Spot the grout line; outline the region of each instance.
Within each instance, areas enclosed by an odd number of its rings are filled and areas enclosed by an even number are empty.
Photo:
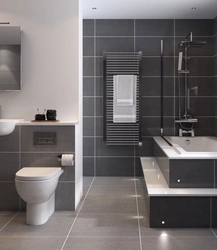
[[[176,116],[176,74],[175,67],[176,63],[175,62],[175,58],[174,60],[174,87],[173,85],[174,89],[174,117],[173,117],[175,121]],[[176,51],[175,47],[176,43],[175,32],[175,27],[176,23],[175,22],[175,18],[174,21],[174,56]],[[175,137],[176,125],[174,121],[173,127],[174,131],[174,133],[173,131],[174,135]]]
[[[138,38],[173,38],[174,36],[174,35],[170,36],[135,36]],[[133,36],[97,36],[97,38],[133,38]],[[215,38],[213,37],[217,36],[217,34],[210,36],[193,36],[199,38],[201,37],[202,38]],[[175,36],[176,39],[177,38],[184,38],[187,36],[182,35],[184,36]],[[92,38],[95,36],[82,36],[85,38]]]
[[[21,131],[21,126],[19,126],[19,169],[21,169],[21,139],[22,133],[21,135],[22,131],[21,133],[22,129]],[[20,196],[19,197],[19,202],[18,200],[19,205],[18,203],[19,209],[20,212],[21,210],[21,205],[22,207],[21,203],[22,204]]]
[[[95,158],[96,154],[96,96],[94,96],[94,150],[93,148],[94,152],[94,176],[96,176],[96,156]],[[94,57],[94,91],[94,95],[96,95],[96,76],[95,78],[96,74],[96,57]],[[94,56],[96,55],[96,19],[94,19]]]
[[[136,168],[135,153],[135,144],[133,147],[133,158],[134,156],[133,163],[133,169],[134,177],[135,179],[136,172]],[[136,46],[136,21],[134,18],[134,52],[135,54]],[[134,141],[135,139],[135,129],[134,131]],[[138,111],[141,112],[141,110]]]
[[[85,196],[83,201],[82,202],[77,214],[73,221],[73,222],[70,229],[69,230],[69,231],[63,244],[61,248],[61,250],[63,250],[67,240],[68,240],[69,236],[76,221],[82,208],[85,201],[91,188],[93,183],[95,179],[95,177],[94,177],[91,183]]]
[[[198,55],[193,55],[189,57],[194,58],[213,58],[217,56],[217,55],[212,56],[208,55],[202,55],[196,56]],[[153,56],[149,55],[145,56],[143,54],[142,58],[159,58],[162,56],[156,55],[151,55]],[[83,58],[103,58],[102,56],[98,56],[95,55],[91,56],[83,56]],[[174,55],[175,56],[170,55],[172,56],[167,56],[165,55],[162,57],[166,58],[178,58],[178,56]],[[133,39],[136,40],[136,37]]]
[[[214,232],[212,228],[210,228],[215,237],[217,238],[217,236],[215,232]]]
[[[139,239],[140,246],[140,250],[143,250],[142,246],[141,233],[140,217],[139,211],[138,200],[137,193],[137,189],[136,180],[135,180],[134,181],[135,192],[136,198],[136,204],[137,214],[138,220],[137,218],[138,224]],[[134,180],[135,178],[134,176]]]
[[[16,213],[4,226],[0,229],[0,233],[13,219],[21,212]]]

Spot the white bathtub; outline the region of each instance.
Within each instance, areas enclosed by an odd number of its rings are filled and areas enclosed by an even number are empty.
[[[174,159],[180,158],[197,159],[217,159],[217,138],[215,137],[207,137],[203,136],[193,137],[182,137],[166,136],[164,137],[172,146],[167,143],[163,138],[159,137],[154,137],[154,138],[158,145],[159,145],[169,158]]]

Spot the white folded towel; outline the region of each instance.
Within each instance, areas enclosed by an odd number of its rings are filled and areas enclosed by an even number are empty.
[[[137,80],[137,76],[135,75],[117,75],[113,76],[113,122],[116,123],[135,123],[136,121],[136,102]]]
[[[133,99],[134,90],[134,86],[135,76],[133,75],[118,75],[113,77],[115,77],[117,96],[117,106],[131,106],[133,105],[134,97]]]

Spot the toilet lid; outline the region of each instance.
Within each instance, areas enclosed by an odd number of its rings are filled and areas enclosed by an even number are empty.
[[[61,173],[62,169],[59,167],[25,167],[21,169],[16,173],[16,179],[19,180],[26,180],[24,181],[33,180],[39,180],[37,181],[43,180],[50,179],[54,177],[60,173]]]

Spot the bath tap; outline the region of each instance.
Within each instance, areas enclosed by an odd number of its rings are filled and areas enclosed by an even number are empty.
[[[179,135],[180,137],[185,136],[189,136],[194,137],[195,136],[194,129],[184,130],[180,128],[179,131]]]

